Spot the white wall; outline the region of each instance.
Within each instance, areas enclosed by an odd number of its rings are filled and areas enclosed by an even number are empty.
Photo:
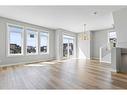
[[[0,65],[6,65],[13,64],[17,64],[25,62],[25,63],[27,62],[38,61],[42,61],[46,60],[55,59],[56,55],[54,54],[56,54],[55,51],[55,31],[51,29],[43,27],[30,24],[14,20],[8,19],[1,17],[0,18]],[[7,42],[6,44],[7,40],[7,25],[5,24],[9,23],[23,26],[28,27],[34,28],[36,29],[45,30],[49,32],[49,43],[50,41],[49,46],[50,46],[49,50],[49,54],[41,55],[40,54],[36,55],[32,55],[28,56],[28,55],[21,56],[17,56],[7,57]]]
[[[93,46],[92,50],[93,48],[92,52],[93,50],[92,57],[92,58],[99,59],[100,50],[100,46],[101,47],[107,44],[108,42],[108,32],[111,31],[115,31],[112,29],[104,29],[106,30],[92,31],[93,45]]]
[[[88,31],[87,34],[89,37],[89,39],[87,40],[83,40],[79,38],[79,35],[83,33],[78,33],[77,36],[78,36],[77,41],[77,52],[78,58],[85,59],[90,59],[91,57],[91,51],[90,53],[91,46],[91,42],[90,44],[91,40],[90,41],[91,37],[90,31]]]
[[[43,61],[55,59],[57,58],[58,59],[62,59],[63,57],[63,35],[67,35],[75,37],[74,38],[74,57],[76,57],[77,49],[77,44],[76,40],[77,38],[77,34],[66,30],[60,29],[55,30],[48,28],[40,26],[30,24],[14,20],[1,17],[0,18],[0,64],[1,66],[6,65],[12,65],[32,62]],[[7,54],[7,23],[15,24],[16,25],[20,25],[26,27],[28,27],[36,29],[42,30],[46,31],[45,30],[49,32],[49,54],[45,54],[41,55],[42,54],[34,55],[28,55],[18,56],[14,56],[8,57]],[[23,44],[25,45],[25,43]],[[23,47],[25,48],[25,46]],[[24,51],[25,53],[25,50]]]
[[[63,57],[63,35],[66,35],[74,37],[74,54],[73,58],[75,58],[77,54],[77,49],[76,51],[77,47],[77,40],[76,42],[77,37],[76,33],[73,33],[73,32],[62,29],[57,29],[56,32],[55,40],[56,42],[56,58],[58,59],[62,59]]]
[[[127,8],[126,8],[119,10],[115,12],[113,12],[113,16],[114,20],[115,28],[117,35],[117,47],[126,48],[127,48]]]
[[[117,35],[117,47],[121,50],[118,50],[120,52],[117,53],[117,49],[115,51],[113,54],[113,55],[118,56],[116,59],[114,59],[116,58],[112,59],[112,64],[114,61],[115,66],[120,69],[118,70],[121,72],[127,72],[127,63],[126,58],[127,60],[127,54],[125,50],[123,49],[127,49],[127,8],[125,8],[114,12],[113,11],[113,16],[114,20],[115,28]],[[120,53],[123,52],[123,54]],[[117,65],[118,62],[119,65]],[[121,55],[119,56],[117,55]],[[122,51],[123,50],[125,51]]]

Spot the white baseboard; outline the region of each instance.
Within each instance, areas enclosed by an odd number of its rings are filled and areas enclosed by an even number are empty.
[[[94,57],[91,58],[93,59],[100,60],[100,58]]]
[[[56,60],[56,58],[51,58],[49,59],[43,60],[39,60],[26,62],[22,62],[10,64],[0,64],[0,67],[12,66],[21,65],[33,63],[42,62],[47,61]]]
[[[113,69],[112,68],[111,72],[117,72],[117,70]]]
[[[105,63],[110,63],[111,65],[111,62],[107,61],[99,61]]]
[[[90,58],[72,58],[75,59],[92,59]]]

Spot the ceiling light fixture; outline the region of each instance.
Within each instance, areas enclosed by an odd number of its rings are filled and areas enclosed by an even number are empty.
[[[86,24],[84,24],[83,27],[83,32],[79,34],[79,39],[82,40],[89,40],[89,36],[86,29]]]
[[[96,10],[95,12],[93,12],[94,15],[98,15],[97,14]]]

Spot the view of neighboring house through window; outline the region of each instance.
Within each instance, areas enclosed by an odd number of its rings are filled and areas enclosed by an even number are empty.
[[[63,35],[63,57],[69,58],[70,57],[74,55],[74,37],[69,36],[65,35]]]
[[[68,39],[64,37],[63,40],[63,57],[67,57],[68,55],[68,46],[69,48],[68,43]]]
[[[73,55],[74,51],[74,47],[73,43],[74,45],[73,39],[70,39],[69,42],[69,55]]]
[[[8,40],[8,55],[23,55],[24,50],[27,52],[25,53],[29,55],[34,54],[38,54],[38,47],[39,49],[40,54],[41,53],[48,53],[49,51],[49,33],[47,32],[40,32],[40,41],[38,38],[38,31],[34,30],[35,29],[28,28],[25,30],[26,34],[25,32],[26,36],[25,35],[26,39],[26,47],[27,48],[23,49],[24,43],[24,29],[23,27],[11,24],[8,24],[8,38],[7,36]],[[39,47],[38,46],[38,39],[39,41]]]
[[[40,32],[40,52],[43,53],[48,53],[48,43],[49,45],[48,38],[49,40],[48,35],[49,35],[48,32]]]
[[[23,33],[24,31],[22,27],[13,25],[8,25],[8,32],[9,36],[8,39],[9,37],[8,43],[9,41],[8,46],[8,55],[22,55],[23,53]]]
[[[114,31],[110,31],[108,34],[108,40],[110,44],[111,47],[116,47],[117,37],[116,32]]]
[[[27,48],[26,46],[27,50],[27,54],[37,54],[38,52],[38,43],[37,45],[38,41],[38,33],[36,31],[29,29],[26,30],[27,34],[27,39],[26,37],[27,41]]]

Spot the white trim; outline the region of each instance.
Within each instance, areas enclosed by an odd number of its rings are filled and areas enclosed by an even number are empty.
[[[85,58],[89,60],[92,58]]]
[[[45,60],[31,61],[27,62],[22,62],[10,64],[1,64],[0,67],[11,66],[22,65],[25,64],[23,65],[28,64],[36,63],[39,62],[37,63],[41,62],[53,60],[56,60],[56,58],[52,57],[54,58],[50,58]]]
[[[100,60],[100,58],[94,57],[91,58],[93,59]]]
[[[75,36],[70,35],[66,33],[62,33],[62,59],[74,58],[74,55],[76,55],[76,48],[75,50],[76,45]],[[70,39],[73,40],[73,55],[69,56],[69,53],[68,56],[66,57],[63,56],[63,41],[65,35],[66,37],[65,38],[69,39],[70,41]],[[69,47],[69,42],[68,45]],[[69,52],[69,48],[68,51]]]
[[[7,57],[19,56],[23,56],[24,54],[24,26],[14,24],[8,23],[6,23],[7,34],[6,35],[7,39],[6,37],[7,40],[6,42],[7,44],[6,43],[7,46],[6,52],[7,51],[6,53]],[[12,26],[13,28],[13,26],[18,28],[22,28],[23,29],[21,33],[21,40],[22,38],[21,43],[21,54],[10,54],[10,35],[9,26]]]
[[[109,35],[111,32],[115,32],[116,34],[116,38],[117,40],[117,35],[116,31],[112,30],[108,31],[108,44],[109,42],[111,46],[111,43],[109,39],[110,39]],[[117,44],[117,41],[116,42]]]
[[[49,54],[49,36],[50,38],[49,33],[50,32],[42,30],[40,31],[39,32],[39,53],[42,55],[48,54],[47,55]],[[40,44],[41,40],[40,36],[41,38],[41,33],[47,33],[48,34],[47,38],[48,37],[47,50],[47,52],[46,53],[42,52],[41,53]]]
[[[39,51],[38,47],[39,49],[38,44],[38,36],[39,32],[38,34],[38,29],[33,28],[29,27],[25,27],[25,31],[26,35],[25,33],[26,40],[25,44],[26,42],[25,50],[26,48],[25,53],[25,54],[29,56],[30,55],[38,55],[39,54],[38,50]],[[27,30],[30,30],[36,33],[36,38],[37,36],[36,41],[37,41],[36,44],[36,53],[27,53],[27,34],[28,34]]]
[[[110,63],[111,65],[111,62],[109,61],[101,61],[99,62],[106,63]]]
[[[100,54],[99,53],[100,57],[99,59],[101,63],[102,57],[102,47],[99,48],[99,52]]]
[[[111,69],[111,72],[117,72],[117,70],[115,69]]]
[[[30,27],[24,27],[25,30],[28,30],[26,29],[33,31],[37,31],[38,33],[39,29]]]

